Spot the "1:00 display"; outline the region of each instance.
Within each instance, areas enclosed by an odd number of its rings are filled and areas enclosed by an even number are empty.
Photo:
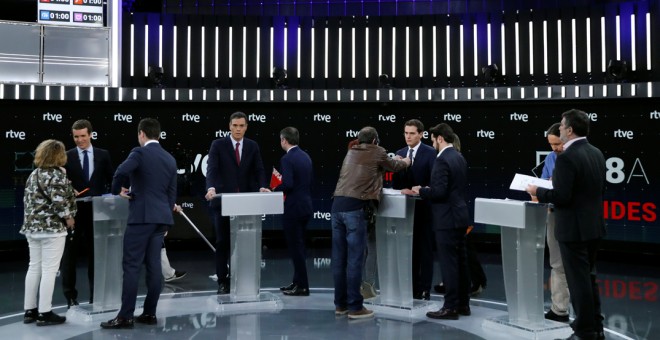
[[[40,20],[45,21],[58,21],[69,22],[70,20],[70,12],[66,11],[51,11],[44,10],[40,11]]]
[[[103,21],[103,17],[102,14],[88,13],[82,13],[74,12],[73,17],[73,21],[75,22],[90,23],[99,23]]]

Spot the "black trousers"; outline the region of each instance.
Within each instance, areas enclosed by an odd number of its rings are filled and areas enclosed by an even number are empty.
[[[284,232],[287,244],[288,252],[293,264],[294,272],[292,282],[300,288],[308,289],[309,287],[306,265],[305,233],[308,224],[311,219],[311,215],[307,216],[290,218],[292,217],[285,217],[282,219]]]
[[[60,275],[62,279],[62,287],[65,298],[70,299],[78,299],[78,291],[76,288],[76,271],[78,259],[85,256],[87,263],[87,274],[90,290],[89,301],[93,303],[94,269],[94,255],[93,232],[93,217],[92,202],[77,202],[77,213],[75,217],[75,229],[66,237],[65,247],[60,266]]]
[[[439,229],[435,230],[438,254],[440,261],[440,267],[446,292],[443,308],[455,310],[460,307],[469,306],[469,288],[470,282],[467,263],[467,257],[465,244],[467,228],[458,228],[456,229]]]

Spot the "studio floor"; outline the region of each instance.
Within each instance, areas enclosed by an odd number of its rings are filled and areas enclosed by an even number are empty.
[[[330,249],[322,247],[308,250],[308,264],[311,292],[309,297],[291,297],[282,295],[277,287],[289,284],[292,272],[285,249],[263,249],[261,293],[273,298],[270,302],[258,304],[224,304],[218,302],[217,285],[210,277],[213,273],[213,256],[209,250],[200,247],[199,250],[169,250],[168,254],[173,267],[188,274],[184,278],[165,284],[158,307],[158,324],[154,326],[137,325],[131,330],[103,330],[98,323],[114,318],[115,312],[90,316],[72,310],[68,311],[61,289],[61,281],[57,279],[53,302],[55,313],[67,314],[67,322],[62,325],[43,327],[22,323],[24,278],[27,267],[27,257],[3,258],[0,273],[0,334],[2,339],[144,339],[148,338],[175,339],[374,339],[523,339],[524,335],[514,332],[493,330],[486,321],[507,315],[500,256],[495,253],[480,253],[479,257],[488,277],[488,287],[471,301],[472,315],[455,321],[439,321],[426,318],[423,312],[392,311],[386,308],[375,307],[376,315],[374,319],[352,320],[334,315],[333,286],[330,265]],[[655,266],[626,261],[600,260],[598,268],[607,339],[660,339],[658,291],[660,272]],[[81,260],[78,269],[80,301],[83,306],[89,300],[89,289]],[[570,336],[569,328],[554,333],[538,334],[538,339]],[[442,295],[432,294],[430,308],[437,309],[442,303]],[[545,293],[546,309],[550,302],[549,292],[546,286]],[[434,282],[440,281],[439,270],[436,270]],[[146,292],[141,281],[140,296]]]

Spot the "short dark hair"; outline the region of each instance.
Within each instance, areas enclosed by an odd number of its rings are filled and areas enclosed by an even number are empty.
[[[453,130],[448,124],[444,123],[441,123],[429,129],[429,132],[436,138],[440,136],[442,136],[444,140],[448,143],[453,143],[455,134]]]
[[[560,135],[560,133],[559,128],[561,124],[559,123],[554,123],[548,128],[546,134],[549,135],[553,135],[559,137]]]
[[[72,130],[78,130],[87,129],[88,134],[91,134],[93,131],[92,125],[89,121],[84,119],[80,119],[80,120],[75,121],[72,126]]]
[[[280,138],[284,138],[290,145],[298,145],[299,143],[299,131],[294,127],[286,127],[280,131]]]
[[[248,118],[246,114],[242,112],[238,111],[233,113],[232,113],[229,120],[230,125],[231,123],[234,119],[241,119],[241,118],[245,119],[246,123],[248,122]]]
[[[362,128],[358,134],[358,140],[360,144],[370,144],[375,142],[377,145],[379,142],[378,134],[376,130],[376,129],[370,126],[367,126]]]
[[[421,134],[424,130],[424,126],[422,122],[420,120],[416,119],[411,119],[405,122],[405,126],[414,126],[417,128],[417,132]]]
[[[160,135],[161,129],[159,121],[153,118],[143,118],[139,123],[138,128],[138,132],[143,131],[147,138],[154,140],[158,139]]]
[[[573,131],[577,136],[582,137],[588,136],[589,132],[589,127],[590,123],[588,115],[583,111],[576,109],[572,109],[563,113],[561,117],[565,119],[564,127],[566,128],[571,127]]]

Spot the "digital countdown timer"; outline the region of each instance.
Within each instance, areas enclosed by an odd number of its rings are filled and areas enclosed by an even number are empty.
[[[47,22],[70,22],[71,17],[70,12],[66,11],[57,11],[42,10],[40,13],[39,18],[40,16],[40,21]]]
[[[81,26],[94,27],[103,27],[104,20],[103,7],[103,0],[38,0],[38,23],[44,24],[57,25]]]
[[[73,22],[76,23],[81,23],[98,24],[102,25],[103,21],[103,15],[98,13],[73,12]]]

